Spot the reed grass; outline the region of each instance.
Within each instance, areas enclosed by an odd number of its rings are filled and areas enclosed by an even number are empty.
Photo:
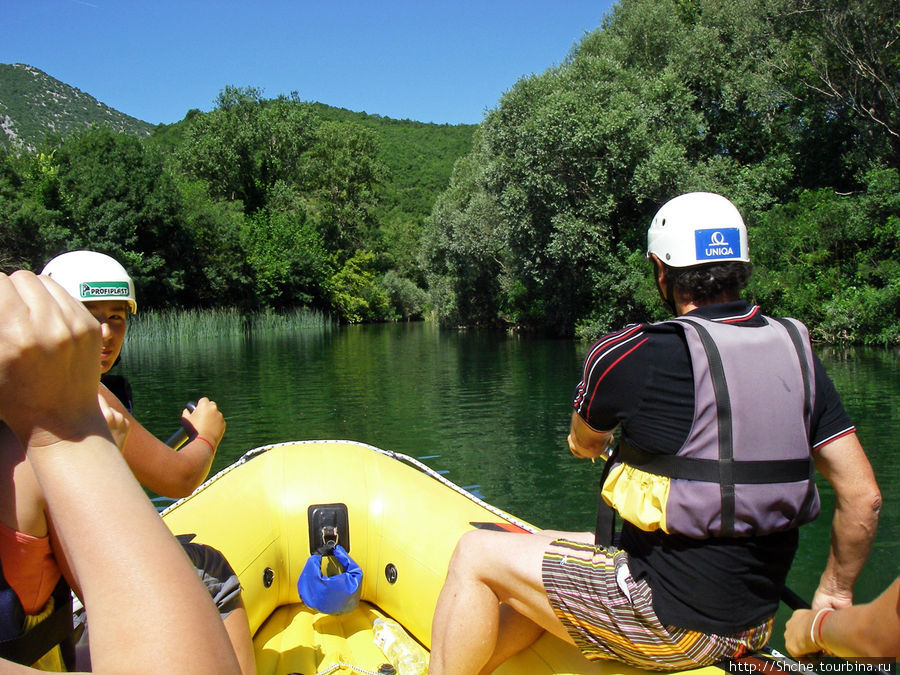
[[[302,308],[283,313],[268,310],[260,313],[246,314],[233,309],[175,310],[154,310],[142,312],[130,318],[128,334],[129,343],[195,340],[241,338],[256,334],[277,335],[289,335],[301,331],[331,329],[333,322],[330,316],[318,311]]]

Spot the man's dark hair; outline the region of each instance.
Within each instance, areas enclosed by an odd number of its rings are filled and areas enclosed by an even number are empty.
[[[748,283],[751,272],[751,264],[737,261],[731,261],[680,268],[666,267],[666,273],[668,278],[678,290],[690,296],[693,301],[702,303],[710,301],[723,295],[737,295]]]

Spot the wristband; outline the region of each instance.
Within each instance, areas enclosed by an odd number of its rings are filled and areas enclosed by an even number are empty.
[[[833,608],[821,608],[816,614],[810,626],[810,640],[820,651],[827,651],[824,646],[820,641],[822,637],[822,625],[829,614],[835,611]]]
[[[216,450],[215,446],[207,439],[202,436],[198,435],[199,436],[196,436],[194,440],[199,440],[204,442],[210,447],[213,452],[217,451]]]

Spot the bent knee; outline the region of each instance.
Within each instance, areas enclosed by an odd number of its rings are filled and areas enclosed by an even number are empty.
[[[500,532],[481,530],[471,530],[462,535],[458,541],[451,558],[449,568],[449,573],[467,577],[484,578],[491,571],[502,565],[502,556],[497,556],[498,551],[504,550],[504,538],[514,535]]]
[[[450,562],[450,573],[487,583],[493,587],[512,583],[512,579],[540,577],[540,568],[544,550],[548,544],[547,540],[539,535],[512,533],[484,530],[472,530],[463,535],[458,542]]]
[[[497,545],[495,537],[498,533],[494,532],[479,530],[472,530],[463,534],[458,541],[454,550],[451,560],[451,567],[456,566],[470,566],[484,555],[484,552]]]

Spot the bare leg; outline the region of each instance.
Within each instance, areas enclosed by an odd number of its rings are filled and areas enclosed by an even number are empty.
[[[446,581],[439,597],[432,628],[432,647],[430,672],[436,675],[477,673],[490,664],[495,667],[502,661],[492,658],[496,650],[498,659],[502,652],[511,655],[538,637],[540,631],[529,626],[525,619],[571,643],[571,639],[553,612],[543,588],[541,570],[544,551],[548,544],[548,538],[540,535],[503,533],[481,530],[467,532],[460,540],[451,561]],[[501,602],[508,604],[521,618],[508,614],[502,636],[500,626]]]
[[[545,632],[542,627],[512,609],[509,605],[501,604],[498,634],[494,651],[485,667],[481,670],[481,675],[488,675],[508,659],[533,644]],[[594,543],[594,532],[575,533],[551,530],[540,530],[536,534],[552,541],[560,538],[587,543]]]
[[[242,675],[256,675],[255,654],[251,638],[248,617],[242,599],[239,607],[235,609],[223,620],[224,626],[240,666]]]
[[[533,644],[545,632],[542,627],[512,609],[509,605],[501,604],[500,609],[500,618],[498,634],[494,652],[487,664],[482,671],[482,675],[488,675],[509,658]],[[552,541],[560,538],[587,543],[593,543],[595,536],[593,532],[585,532],[577,533],[553,530],[540,530],[536,534]]]
[[[460,541],[453,555],[445,582],[438,599],[432,629],[432,646],[429,669],[429,674],[438,675],[445,673],[478,673],[487,662],[494,649],[498,633],[499,615],[499,601],[495,593],[474,574],[467,570],[463,561],[467,558],[462,551],[467,534]]]
[[[501,604],[499,628],[494,650],[488,662],[482,670],[480,675],[488,675],[513,655],[523,650],[532,644],[545,632],[543,628],[512,609],[509,605]]]

